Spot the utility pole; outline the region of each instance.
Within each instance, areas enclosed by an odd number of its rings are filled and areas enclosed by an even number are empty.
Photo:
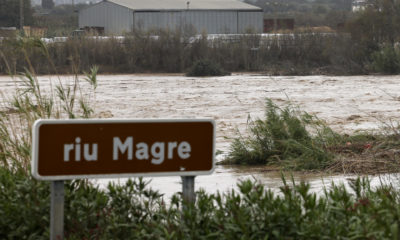
[[[21,0],[19,1],[20,5],[20,10],[19,15],[20,13],[20,19],[19,23],[20,31],[23,32],[24,20],[24,3],[23,1],[25,0]]]

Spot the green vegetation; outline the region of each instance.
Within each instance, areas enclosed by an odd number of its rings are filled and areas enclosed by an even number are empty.
[[[12,0],[0,0],[0,27],[15,27],[19,28],[20,26],[20,1]],[[23,0],[23,16],[25,25],[32,25],[33,19],[33,11],[31,7],[31,1],[29,0]]]
[[[316,117],[300,110],[291,104],[281,108],[268,99],[266,102],[265,119],[248,120],[248,132],[243,136],[238,132],[238,137],[234,139],[226,159],[220,164],[267,165],[273,165],[296,170],[322,170],[345,173],[366,173],[395,172],[399,170],[399,163],[396,152],[400,146],[399,135],[397,127],[387,129],[381,133],[359,132],[350,136],[337,133]]]
[[[248,122],[249,136],[245,137],[241,136],[233,141],[230,152],[227,158],[227,163],[240,164],[268,164],[273,163],[282,165],[296,169],[323,169],[332,161],[333,155],[327,151],[328,145],[337,135],[321,121],[306,113],[302,112],[290,105],[284,108],[280,108],[268,99],[266,103],[265,117],[264,121],[260,119]],[[315,133],[314,135],[309,132]]]
[[[158,193],[148,188],[147,184],[140,179],[132,179],[121,185],[110,184],[103,190],[82,181],[65,182],[65,239],[228,239],[379,239],[398,239],[399,234],[400,210],[399,192],[391,186],[371,188],[366,178],[350,181],[351,193],[342,185],[331,187],[318,196],[310,191],[310,185],[306,183],[292,184],[284,183],[278,195],[262,185],[248,180],[238,183],[238,191],[234,190],[224,193],[208,194],[203,191],[198,191],[196,204],[183,210],[181,195],[175,194],[169,203],[165,203]],[[0,167],[0,239],[49,239],[49,183],[39,182],[22,173],[12,173]]]
[[[207,40],[206,36],[195,38],[187,36],[180,32],[161,31],[156,39],[151,33],[140,33],[127,36],[123,39],[116,38],[104,39],[98,39],[94,37],[80,38],[69,38],[65,42],[47,43],[48,51],[57,71],[41,63],[47,59],[35,48],[26,48],[26,53],[30,58],[38,60],[33,63],[37,73],[41,74],[52,73],[67,73],[75,66],[80,73],[94,65],[98,65],[101,73],[123,73],[162,72],[181,73],[192,67],[199,60],[206,59],[218,65],[226,71],[264,71],[270,74],[281,74],[300,75],[313,74],[313,70],[320,69],[333,74],[354,74],[364,70],[352,57],[350,40],[341,35],[330,35],[302,33],[292,35],[278,36],[260,40],[260,36],[250,34],[228,40],[224,39]],[[22,72],[26,66],[23,53],[20,48],[15,48],[16,40],[4,40],[0,46],[0,52],[4,52],[1,61],[7,60],[13,73]],[[4,64],[0,64],[0,73],[8,73]]]
[[[219,65],[213,62],[206,59],[202,59],[204,60],[200,60],[196,61],[186,74],[188,76],[220,76],[229,75],[229,73],[225,72]]]
[[[65,182],[65,239],[247,239],[395,239],[399,238],[400,204],[399,190],[391,186],[382,186],[375,189],[371,188],[367,179],[358,179],[350,181],[351,193],[342,185],[326,189],[322,195],[318,196],[310,191],[310,185],[303,182],[299,184],[287,184],[285,178],[279,194],[267,189],[261,184],[247,180],[238,183],[238,189],[223,193],[207,194],[202,190],[197,193],[197,202],[192,205],[183,202],[182,196],[178,193],[166,201],[159,193],[150,189],[141,178],[128,180],[125,184],[117,185],[111,183],[103,190],[84,180]],[[85,77],[91,88],[84,89],[76,76],[72,85],[63,84],[61,80],[50,89],[43,89],[35,74],[31,60],[25,54],[28,68],[20,77],[24,84],[16,93],[0,114],[0,239],[49,239],[50,188],[48,183],[33,179],[30,174],[31,125],[37,118],[89,118],[93,110],[90,97],[94,96],[97,85],[97,67],[92,67]],[[300,157],[317,156],[316,166],[325,165],[325,155],[320,154],[321,149],[327,149],[330,145],[330,139],[335,139],[336,135],[313,117],[292,108],[279,108],[268,100],[266,117],[274,124],[266,126],[261,120],[254,123],[254,133],[267,133],[265,140],[270,148],[277,144],[280,156],[289,156],[298,161]],[[25,39],[18,43],[22,53],[34,49],[49,59],[49,51],[43,43],[36,40]],[[375,138],[357,137],[339,138],[344,141],[361,142]],[[394,136],[379,148],[385,149],[399,142]],[[316,137],[307,132],[310,125],[317,132]],[[49,60],[50,67],[55,65]],[[254,143],[256,147],[263,147]]]
[[[159,31],[144,33],[137,32],[131,33],[123,40],[111,39],[107,41],[90,38],[82,39],[70,39],[66,42],[49,44],[49,52],[59,74],[70,72],[72,62],[76,63],[80,72],[94,65],[100,66],[101,71],[109,73],[164,72],[175,72],[184,73],[199,60],[206,59],[219,65],[227,71],[260,71],[268,74],[287,75],[329,74],[340,75],[379,73],[386,74],[396,74],[400,71],[398,61],[398,43],[400,39],[400,32],[397,27],[400,23],[400,2],[389,0],[371,0],[359,12],[351,12],[351,0],[319,0],[315,1],[295,0],[259,0],[250,2],[262,8],[266,19],[292,18],[295,22],[295,30],[288,35],[264,38],[255,35],[229,39],[206,40],[206,36],[199,38],[190,38],[194,31],[181,32],[177,31]],[[50,9],[39,7],[31,8],[29,1],[24,0],[24,19],[25,25],[47,28],[47,37],[62,36],[70,36],[72,31],[78,27],[78,11],[86,6],[85,4],[56,6]],[[19,26],[19,1],[0,0],[0,20],[0,26]],[[11,63],[14,73],[23,71],[26,66],[19,51],[14,51],[12,40],[10,42],[4,41],[0,45],[0,49]],[[44,69],[38,64],[37,73],[48,73],[48,69]],[[7,74],[4,67],[0,63],[0,74]],[[28,51],[29,56],[36,59],[36,53]]]
[[[149,32],[136,32],[130,33],[121,38],[100,39],[95,36],[88,36],[80,38],[69,38],[65,41],[47,43],[48,53],[56,68],[50,68],[42,64],[46,57],[35,49],[27,49],[23,52],[14,46],[19,44],[17,39],[6,39],[0,44],[1,62],[8,61],[12,73],[22,72],[26,68],[25,55],[38,60],[33,63],[37,73],[68,73],[73,68],[80,73],[96,64],[102,73],[123,73],[156,72],[184,73],[193,67],[192,71],[209,66],[218,65],[227,72],[242,71],[258,71],[273,75],[304,75],[321,74],[344,75],[377,73],[388,74],[397,74],[400,70],[398,51],[399,32],[396,26],[400,25],[400,5],[399,1],[381,0],[373,0],[365,9],[348,16],[339,14],[326,18],[338,20],[342,27],[334,31],[330,29],[327,33],[314,28],[298,28],[289,34],[268,36],[253,34],[208,39],[206,34],[195,36],[189,31],[184,32],[180,31],[164,30]],[[53,9],[49,15],[37,16],[35,26],[48,27],[50,36],[68,36],[77,26],[76,14],[72,6],[60,6]],[[9,74],[4,64],[0,64],[0,73]],[[341,11],[342,8],[330,4],[331,11]],[[316,11],[324,11],[321,5]],[[319,1],[315,4],[323,4],[324,1]],[[78,9],[84,5],[74,6]],[[206,64],[204,58],[211,63]],[[306,6],[311,4],[305,1]]]
[[[367,2],[369,3],[364,10],[359,12],[356,16],[347,23],[347,27],[354,42],[353,53],[358,62],[362,63],[365,65],[371,65],[370,71],[377,71],[386,74],[392,74],[400,71],[399,66],[395,58],[398,57],[398,50],[396,45],[400,38],[400,32],[397,27],[400,23],[400,1],[382,0],[375,0]]]
[[[21,51],[28,66],[23,74],[16,76],[10,75],[14,78],[18,78],[23,83],[22,87],[16,89],[16,93],[8,104],[1,107],[6,110],[0,112],[0,166],[15,171],[23,171],[28,172],[30,165],[31,144],[32,140],[31,131],[34,121],[38,119],[79,118],[88,118],[94,112],[90,104],[91,98],[95,93],[90,91],[94,91],[97,85],[96,77],[97,67],[93,67],[89,73],[86,73],[86,80],[91,85],[92,89],[88,92],[84,93],[80,85],[78,76],[75,71],[73,84],[68,84],[64,83],[58,78],[56,82],[51,85],[51,89],[42,89],[31,60],[26,51],[33,50],[41,54],[48,64],[44,64],[50,67],[54,67],[54,63],[52,62],[47,48],[44,43],[37,39],[21,38],[15,47]],[[7,72],[13,72],[6,61]]]
[[[372,57],[373,60],[372,65],[374,69],[378,72],[380,72],[390,74],[396,74],[400,72],[400,53],[399,49],[395,48],[392,46],[386,46],[381,49],[373,54]]]

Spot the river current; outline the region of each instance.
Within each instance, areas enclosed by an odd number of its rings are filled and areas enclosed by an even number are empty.
[[[101,75],[97,76],[98,86],[95,92],[88,95],[92,100],[95,111],[95,117],[126,119],[212,118],[216,121],[217,129],[216,148],[219,153],[217,161],[221,160],[229,150],[230,143],[237,133],[246,134],[248,120],[262,118],[264,113],[265,99],[270,99],[281,107],[289,103],[299,106],[300,109],[317,116],[335,130],[344,133],[350,133],[355,131],[376,129],[397,124],[400,114],[400,76],[283,76],[275,77],[258,74],[233,74],[232,76],[199,78],[176,75]],[[208,176],[197,176],[196,181],[196,190],[202,188],[209,192],[226,191],[235,188],[237,181],[250,178],[263,183],[269,188],[276,190],[282,185],[280,172],[268,171],[261,167],[247,167],[217,166],[214,173]],[[310,182],[314,192],[321,192],[332,183],[346,183],[346,179],[357,177],[349,174],[335,175],[293,173],[293,178],[297,181],[303,180]],[[145,180],[151,180],[150,186],[164,193],[167,197],[181,190],[180,177],[158,177]],[[21,88],[22,84],[19,78],[13,79],[6,76],[0,76],[0,102],[7,102],[14,93],[17,86]],[[39,81],[44,90],[60,81],[66,84],[72,84],[74,80],[72,76],[40,76]],[[397,176],[369,176],[374,184],[378,184],[382,181],[388,182],[397,181]],[[126,181],[124,179],[93,180],[103,186],[110,181]],[[81,81],[80,86],[82,92],[86,93],[90,87],[85,81]]]

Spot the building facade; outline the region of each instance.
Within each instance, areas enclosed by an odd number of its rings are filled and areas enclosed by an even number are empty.
[[[79,16],[79,28],[103,28],[106,35],[119,35],[125,32],[131,32],[136,29],[146,31],[164,29],[174,30],[179,29],[184,30],[189,29],[197,33],[218,34],[238,34],[251,32],[254,33],[262,33],[263,29],[263,16],[262,9],[245,3],[233,0],[193,0],[189,1],[183,0],[108,0],[93,5],[80,11]]]

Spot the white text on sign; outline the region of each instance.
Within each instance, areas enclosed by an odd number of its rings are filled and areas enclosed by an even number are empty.
[[[125,154],[127,160],[134,160],[135,158],[138,160],[151,160],[151,163],[157,165],[163,163],[165,159],[174,159],[174,155],[176,155],[181,159],[188,159],[191,155],[191,145],[186,141],[179,142],[175,141],[169,142],[155,142],[151,145],[144,142],[138,142],[136,145],[133,137],[127,137],[124,142],[118,137],[113,137],[113,155],[112,157],[114,161],[120,160],[121,155]],[[86,161],[98,161],[99,149],[98,143],[81,143],[81,137],[75,137],[75,143],[64,144],[64,161],[66,162],[70,161],[72,155],[75,161],[81,161],[81,158]],[[82,154],[82,144],[83,144],[83,157]]]

